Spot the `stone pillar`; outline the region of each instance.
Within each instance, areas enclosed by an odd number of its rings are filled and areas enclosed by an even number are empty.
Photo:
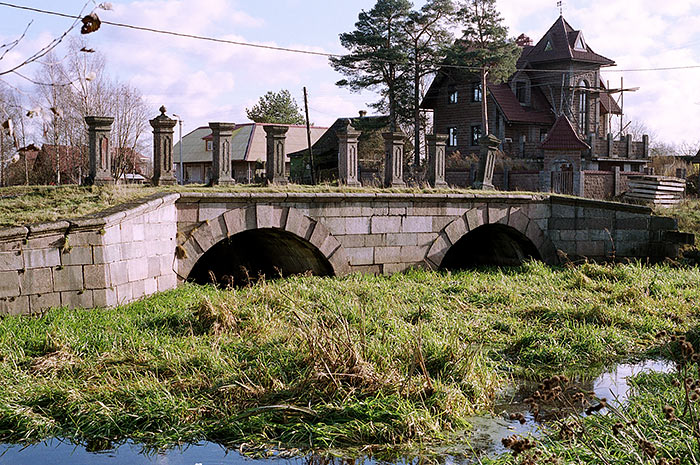
[[[608,133],[607,135],[608,153],[608,157],[611,158],[615,157],[614,152],[614,141],[612,133]]]
[[[428,144],[429,157],[428,162],[428,180],[431,187],[436,188],[448,188],[445,177],[446,167],[446,144],[449,136],[444,134],[431,134],[425,136]]]
[[[621,173],[620,167],[616,165],[613,169],[614,176],[613,191],[613,197],[617,197],[622,194]]]
[[[403,167],[404,163],[403,159],[404,151],[404,134],[400,132],[382,133],[385,143],[385,164],[384,187],[405,187],[406,185],[403,179]]]
[[[633,154],[632,148],[632,144],[633,140],[632,139],[632,135],[628,134],[627,136],[626,134],[626,158],[632,158],[632,152]]]
[[[358,179],[358,139],[361,133],[353,128],[349,122],[347,126],[337,132],[338,142],[339,140],[338,164],[339,184],[358,188],[361,184]]]
[[[232,167],[231,144],[231,137],[235,124],[231,123],[217,122],[213,122],[208,124],[212,130],[213,144],[212,142],[213,156],[213,160],[211,176],[211,185],[229,185],[235,183],[231,175]]]
[[[286,135],[288,131],[288,127],[284,126],[264,126],[267,142],[266,179],[267,184],[282,185],[288,184],[289,182],[286,172],[286,151],[285,147]]]
[[[176,184],[176,179],[174,175],[173,152],[173,141],[174,127],[177,121],[166,116],[166,109],[163,105],[160,109],[161,115],[150,121],[153,131],[153,185],[172,185]]]
[[[86,116],[85,120],[88,126],[89,140],[89,167],[90,165],[89,183],[96,185],[109,185],[115,183],[111,170],[110,137],[111,126],[115,118],[109,117]]]
[[[645,158],[649,158],[649,136],[647,135],[643,135],[642,139],[643,145],[643,157]]]
[[[483,137],[479,140],[481,146],[481,150],[477,178],[473,186],[477,189],[486,190],[493,190],[493,176],[497,151],[501,141],[493,135],[490,134]]]

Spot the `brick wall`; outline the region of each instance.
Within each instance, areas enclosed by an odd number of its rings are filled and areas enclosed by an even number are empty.
[[[539,185],[539,171],[511,171],[509,174],[509,190],[516,191],[538,192],[540,190]]]

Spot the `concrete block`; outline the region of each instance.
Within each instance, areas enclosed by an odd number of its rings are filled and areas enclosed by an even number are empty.
[[[17,251],[5,252],[0,252],[0,272],[5,271],[15,271],[23,269],[23,259],[21,251]]]
[[[147,258],[147,278],[155,278],[161,274],[161,256],[151,256]]]
[[[348,248],[365,247],[365,235],[359,234],[357,235],[350,235],[338,236],[337,238],[341,244],[344,248]]]
[[[76,246],[60,253],[61,263],[64,266],[93,264],[93,250],[91,246]]]
[[[130,283],[132,290],[132,299],[137,300],[145,296],[145,280],[137,280]]]
[[[532,203],[523,208],[525,214],[531,219],[542,219],[549,218],[551,213],[549,205],[544,203]]]
[[[224,203],[217,203],[203,202],[199,204],[198,221],[203,222],[211,220],[220,216],[224,214],[228,209],[227,205]]]
[[[84,291],[74,291],[62,292],[60,293],[61,301],[61,306],[71,308],[83,308],[87,309],[95,307],[94,306],[93,290],[86,290]]]
[[[122,259],[122,250],[128,248],[131,244],[111,244],[113,245],[99,246],[95,246],[93,249],[93,254],[94,264],[103,264],[118,261]]]
[[[67,236],[69,244],[74,248],[78,246],[90,246],[101,245],[103,244],[102,235],[97,231],[85,231],[83,232],[72,233]]]
[[[432,232],[437,233],[443,231],[445,227],[449,225],[453,221],[455,220],[455,217],[449,216],[437,216],[432,219]],[[421,233],[424,234],[426,233]]]
[[[419,234],[401,233],[391,233],[384,235],[386,239],[382,245],[391,247],[402,246],[408,246],[417,245]]]
[[[439,268],[447,252],[452,245],[449,240],[446,234],[441,234],[435,241],[431,246],[428,252],[427,257],[429,264],[435,268]]]
[[[633,218],[618,219],[616,226],[618,230],[649,230],[650,217],[635,217]]]
[[[485,207],[477,207],[467,211],[466,216],[468,226],[470,231],[471,231],[483,225],[488,223],[488,209]]]
[[[387,216],[373,216],[371,219],[371,233],[374,234],[391,233],[395,233],[402,232],[401,228],[402,226],[402,217],[398,216],[391,217]]]
[[[116,244],[121,242],[121,229],[119,224],[114,226],[108,227],[101,231],[102,240],[102,244],[108,245],[111,244]],[[97,243],[93,245],[98,245]]]
[[[0,298],[16,297],[20,295],[20,282],[19,273],[16,271],[2,271],[0,274]]]
[[[110,272],[109,265],[103,264],[98,265],[87,265],[83,267],[84,283],[86,289],[100,289],[105,288],[111,285]]]
[[[560,240],[565,241],[575,241],[577,238],[577,231],[572,229],[573,230],[563,230],[559,231],[559,234]]]
[[[568,218],[572,219],[576,217],[576,208],[573,206],[557,204],[553,204],[551,207],[551,218]]]
[[[508,221],[508,225],[521,232],[524,233],[526,232],[530,221],[530,218],[521,211],[512,212],[512,210]]]
[[[403,246],[400,253],[402,263],[409,264],[422,263],[426,258],[428,250],[428,246]]]
[[[93,306],[100,308],[109,308],[117,306],[117,294],[115,288],[106,288],[104,289],[97,289],[93,291]]]
[[[23,248],[27,249],[60,248],[64,246],[65,238],[64,232],[60,234],[55,234],[37,237],[30,237],[27,241]]]
[[[389,245],[386,240],[388,234],[370,234],[365,236],[365,247],[370,247],[385,246]]]
[[[154,294],[158,292],[157,279],[155,278],[149,278],[144,281],[144,295],[148,296]]]
[[[406,263],[389,263],[382,265],[382,273],[385,275],[391,275],[404,272],[412,268],[417,266],[416,264]]]
[[[119,286],[129,282],[129,277],[128,262],[124,261],[114,262],[108,265],[111,279],[111,286]],[[120,301],[121,303],[121,296]]]
[[[650,219],[650,229],[654,231],[660,231],[669,230],[673,231],[678,229],[678,221],[674,218],[666,217],[652,216]],[[0,262],[1,264],[2,259],[0,253]],[[2,265],[0,264],[0,270],[2,269],[1,267]]]
[[[545,242],[545,234],[543,230],[539,227],[536,221],[530,221],[525,234],[530,240],[537,249],[541,252],[540,248],[541,249]],[[550,241],[554,239],[550,237]]]
[[[0,316],[5,315],[15,316],[18,315],[30,315],[29,296],[20,296],[18,297],[14,297],[0,298]]]
[[[174,266],[175,258],[171,253],[170,255],[164,255],[159,257],[160,265],[160,271],[159,275],[163,275],[175,272]]]
[[[133,240],[136,241],[144,241],[145,239],[145,225],[141,223],[139,224],[134,224],[133,227]]]
[[[295,235],[304,239],[308,239],[312,232],[314,224],[310,218],[300,212],[298,209],[290,208],[287,214],[287,220],[285,226],[285,230]]]
[[[177,287],[178,281],[176,276],[173,272],[172,274],[161,276],[157,278],[157,284],[158,292],[162,292],[174,289]]]
[[[370,274],[377,275],[382,274],[382,265],[364,265],[360,266],[352,266],[351,269],[352,273]]]
[[[326,240],[330,233],[329,229],[321,222],[317,222],[309,239],[309,242],[317,248],[321,248],[323,244]]]
[[[30,308],[32,314],[36,314],[48,310],[52,308],[58,308],[61,306],[61,302],[60,293],[54,293],[50,293],[37,295],[33,295],[29,296]]]
[[[371,217],[345,217],[345,234],[370,234],[371,228]]]
[[[349,248],[345,249],[350,261],[350,266],[373,265],[374,263],[374,248],[370,247],[363,247],[361,248]]]
[[[120,224],[120,242],[125,243],[131,243],[134,239],[133,229],[133,225],[129,222],[124,222]]]
[[[154,241],[148,244],[145,242],[140,242],[124,243],[120,245],[121,253],[119,259],[114,261],[125,260],[130,260],[144,257],[151,253],[158,253],[159,245],[162,241]]]
[[[433,225],[433,216],[408,216],[403,218],[402,223],[402,227],[401,231],[408,233],[423,233],[434,232]]]
[[[138,281],[146,279],[149,277],[149,258],[144,256],[137,259],[128,260],[127,262],[129,281]]]
[[[212,235],[212,230],[207,223],[201,225],[193,232],[192,237],[197,243],[200,248],[204,251],[209,250],[216,242],[216,238]]]
[[[256,218],[257,228],[284,228],[287,214],[286,215],[285,209],[268,205],[256,205],[255,209],[256,213]]]
[[[376,247],[374,250],[374,264],[398,263],[402,263],[401,247]]]
[[[602,241],[577,241],[577,255],[594,258],[600,258],[605,257],[605,243]]]
[[[319,249],[320,252],[326,257],[330,257],[341,245],[339,241],[333,236],[329,234]]]
[[[23,251],[24,263],[24,268],[27,269],[37,268],[54,267],[60,265],[60,251],[56,248],[50,248],[48,249],[27,249]]]
[[[344,276],[350,273],[350,261],[348,256],[344,249],[339,248],[332,255],[329,260],[333,268],[334,272],[336,276]]]
[[[79,266],[67,266],[54,269],[53,274],[54,288],[53,290],[58,292],[63,291],[82,291],[84,288],[83,267],[78,265]]]
[[[182,251],[183,255],[176,259],[177,275],[186,280],[190,272],[203,253],[201,249],[194,240],[189,240],[182,245],[180,250]]]
[[[324,223],[328,228],[333,235],[346,235],[346,217],[330,217],[328,218],[324,218]]]
[[[549,219],[548,229],[565,230],[576,230],[576,218],[557,218],[553,217]]]
[[[132,293],[132,283],[127,283],[116,286],[117,305],[124,305],[129,303],[134,300]]]
[[[613,222],[612,218],[594,217],[583,217],[577,219],[576,224],[576,229],[602,230],[606,229],[611,230],[613,226]]]
[[[469,231],[467,226],[465,217],[460,217],[449,224],[445,229],[445,233],[449,239],[452,244],[456,243]]]
[[[506,206],[501,206],[489,205],[488,210],[488,216],[489,224],[493,224],[500,223],[507,224],[508,222],[509,208]]]
[[[194,223],[198,222],[198,215],[199,205],[198,203],[182,202],[183,203],[177,202],[177,221],[179,222]]]

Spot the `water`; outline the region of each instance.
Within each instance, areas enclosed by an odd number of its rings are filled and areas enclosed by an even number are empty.
[[[251,459],[243,456],[236,451],[228,450],[217,444],[205,443],[153,453],[144,450],[138,445],[128,442],[105,451],[92,452],[66,441],[50,440],[31,446],[9,445],[0,445],[0,464],[27,465],[103,465],[217,465],[221,464],[270,465],[270,459]],[[465,439],[465,444],[457,448],[460,453],[446,452],[440,463],[469,463],[479,456],[496,456],[508,451],[501,445],[501,439],[515,434],[523,436],[531,435],[536,437],[541,434],[541,426],[527,410],[527,405],[521,401],[533,393],[533,385],[520,387],[507,394],[506,403],[496,406],[494,415],[477,416],[470,419],[473,428]],[[597,398],[607,398],[611,405],[623,404],[628,398],[630,389],[627,379],[643,372],[668,372],[674,369],[673,363],[650,360],[632,364],[623,364],[591,381],[579,383],[581,389],[594,392]],[[315,456],[296,458],[274,458],[275,465],[330,465],[332,461]],[[526,423],[508,420],[510,413],[524,413]],[[351,463],[370,465],[377,463],[369,459],[362,459]],[[396,463],[409,463],[415,460],[401,460]],[[339,464],[347,465],[348,461],[338,460]]]

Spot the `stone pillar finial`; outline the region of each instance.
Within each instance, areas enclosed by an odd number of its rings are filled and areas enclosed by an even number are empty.
[[[286,171],[286,151],[285,147],[286,135],[289,129],[287,126],[271,125],[263,127],[266,133],[267,149],[267,154],[265,170],[266,170],[266,180],[267,184],[280,185],[287,185],[289,181]]]
[[[235,183],[232,174],[232,160],[231,147],[232,143],[231,138],[235,124],[222,122],[212,122],[208,124],[211,129],[213,141],[212,143],[213,159],[210,183],[212,185],[230,185]]]
[[[177,121],[166,116],[166,109],[163,105],[160,109],[161,115],[149,121],[153,129],[153,185],[172,185],[176,184],[176,179],[174,175],[173,150],[173,141],[174,127]]]
[[[444,134],[428,134],[426,138],[428,145],[429,156],[428,163],[428,180],[431,187],[436,188],[448,188],[445,178],[446,164],[446,146],[449,136]]]
[[[89,183],[96,185],[110,185],[115,183],[111,170],[110,137],[111,126],[115,118],[109,117],[86,116],[85,120],[88,126],[89,140],[89,164],[90,168],[89,179]]]
[[[405,187],[406,185],[403,179],[404,156],[404,134],[400,132],[390,132],[382,134],[385,142],[385,164],[384,187]]]
[[[347,125],[340,129],[337,134],[339,144],[338,159],[338,165],[339,183],[346,186],[357,187],[362,186],[358,179],[358,140],[361,133],[357,131],[348,121]]]
[[[493,176],[495,165],[496,154],[500,144],[500,140],[492,134],[489,134],[479,139],[481,149],[477,178],[474,186],[476,189],[487,190],[491,190],[495,189],[493,183]]]

